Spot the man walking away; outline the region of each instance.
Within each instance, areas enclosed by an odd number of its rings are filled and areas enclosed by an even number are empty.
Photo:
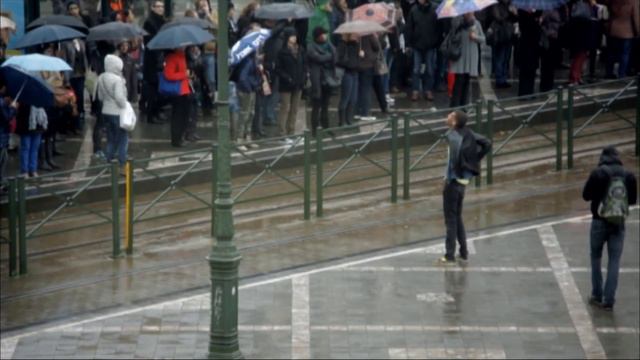
[[[592,221],[590,233],[592,278],[592,293],[588,303],[592,305],[601,307],[605,310],[612,311],[615,301],[615,294],[617,286],[620,259],[622,254],[625,231],[624,219],[628,212],[628,205],[637,203],[637,183],[634,175],[624,169],[617,150],[612,145],[603,149],[598,166],[590,175],[583,190],[583,199],[591,202]],[[601,265],[602,253],[606,242],[609,259],[608,262],[607,277],[603,292]]]
[[[468,118],[467,114],[461,111],[454,111],[447,116],[446,124],[451,130],[447,132],[448,148],[448,160],[445,172],[445,184],[443,192],[443,208],[445,217],[446,233],[446,239],[445,243],[446,251],[445,255],[437,261],[443,264],[452,264],[455,260],[456,238],[459,244],[460,259],[466,261],[468,257],[466,235],[462,218],[462,212],[465,188],[473,176],[480,175],[480,161],[491,149],[491,142],[487,139],[466,127]]]

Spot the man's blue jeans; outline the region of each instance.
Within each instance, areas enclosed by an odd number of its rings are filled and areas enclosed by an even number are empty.
[[[420,87],[422,86],[422,91],[432,91],[435,84],[434,77],[436,65],[437,53],[437,49],[421,50],[413,49],[413,61],[412,84],[413,91],[421,91]],[[425,63],[425,68],[424,72],[421,72],[422,63]]]
[[[615,302],[615,293],[617,288],[620,260],[623,249],[625,230],[624,224],[620,225],[611,224],[604,220],[600,219],[593,219],[590,232],[592,277],[592,297],[601,302],[607,305],[613,305]],[[603,291],[601,264],[602,255],[605,244],[607,245],[608,258],[607,276]]]
[[[33,173],[37,172],[38,164],[38,153],[41,142],[42,133],[38,132],[30,132],[20,136],[20,164],[21,174]]]
[[[509,57],[509,53],[511,50],[511,44],[500,44],[492,47],[492,61],[493,71],[495,75],[496,84],[505,84],[507,83],[509,63],[508,61]]]
[[[108,161],[111,161],[117,152],[119,164],[124,165],[126,161],[128,146],[128,133],[120,127],[119,120],[119,116],[115,115],[110,115],[102,114],[107,127],[107,148],[106,157]]]
[[[358,72],[349,70],[345,70],[341,85],[340,101],[339,104],[340,119],[346,123],[352,123],[354,111],[358,96]]]
[[[614,63],[618,62],[618,78],[622,78],[626,76],[632,47],[633,39],[624,39],[613,37],[608,37],[608,49],[609,53],[606,65],[606,76],[613,77]]]

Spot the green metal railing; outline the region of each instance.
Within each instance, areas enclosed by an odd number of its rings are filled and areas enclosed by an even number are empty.
[[[622,88],[618,88],[600,93],[590,94],[589,90],[602,86],[602,83],[568,87],[567,134],[567,164],[569,169],[573,168],[574,145],[577,140],[591,138],[599,136],[603,134],[631,130],[635,130],[635,151],[636,157],[640,152],[640,132],[639,128],[640,98],[640,76],[608,81],[604,84],[623,84]],[[591,114],[576,130],[574,116],[574,105],[577,100],[581,100],[595,106],[598,110]],[[614,106],[618,102],[622,100],[624,96],[629,97],[635,95],[635,104],[636,112],[635,121],[623,114],[621,110],[616,110]],[[607,124],[605,129],[595,130],[588,134],[585,130],[602,124]],[[610,126],[611,123],[621,121],[627,124],[626,126]],[[604,114],[610,114],[615,117],[606,119],[596,122],[597,119],[602,119]]]
[[[398,166],[398,119],[395,115],[387,119],[379,120],[370,122],[345,126],[337,128],[317,129],[316,148],[316,217],[323,217],[324,193],[325,189],[368,181],[381,178],[390,177],[390,195],[392,204],[397,202]],[[354,168],[349,166],[357,159],[362,159],[383,173],[378,175],[363,177],[354,177],[338,182],[334,182],[338,176]],[[389,166],[385,166],[382,161],[374,159],[366,153],[373,141],[390,135],[390,152],[391,156]],[[324,150],[326,146],[333,146],[347,151],[348,157],[325,177],[324,170]],[[368,135],[363,144],[350,144],[346,138],[339,135],[343,133],[358,130],[362,126],[380,127]]]

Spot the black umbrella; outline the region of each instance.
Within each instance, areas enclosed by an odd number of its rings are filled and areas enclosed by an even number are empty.
[[[301,4],[289,3],[274,3],[262,6],[256,10],[255,15],[256,18],[277,20],[288,19],[299,19],[310,18],[313,14],[313,10]]]
[[[164,30],[162,30],[148,43],[147,48],[153,50],[164,50],[175,49],[192,45],[199,45],[214,40],[214,36],[208,32],[192,25],[185,25],[178,27],[170,27]]]
[[[179,17],[162,26],[160,30],[162,30],[177,26],[188,25],[192,25],[198,27],[202,29],[209,30],[215,29],[214,24],[209,21],[198,18],[190,17]]]
[[[91,28],[85,41],[116,41],[133,39],[134,38],[147,35],[147,32],[138,26],[133,24],[114,21],[100,25]]]
[[[77,18],[72,16],[62,15],[48,15],[39,18],[32,22],[27,25],[26,30],[29,31],[41,26],[48,25],[60,25],[70,27],[88,33],[88,28],[81,20]]]
[[[14,46],[15,49],[20,49],[43,44],[62,41],[77,38],[83,38],[87,35],[78,31],[68,27],[59,25],[44,25],[28,32],[18,39],[18,40]]]

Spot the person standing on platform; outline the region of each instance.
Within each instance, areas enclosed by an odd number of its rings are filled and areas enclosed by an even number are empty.
[[[154,124],[160,124],[163,122],[159,120],[160,105],[158,89],[158,75],[162,68],[163,59],[162,58],[162,52],[146,49],[144,54],[143,63],[143,85],[140,109],[146,113],[147,122]],[[145,47],[150,40],[154,37],[165,23],[164,12],[165,12],[164,1],[160,0],[155,0],[150,2],[150,9],[149,16],[145,21],[143,25],[144,30],[149,34],[143,38]]]

